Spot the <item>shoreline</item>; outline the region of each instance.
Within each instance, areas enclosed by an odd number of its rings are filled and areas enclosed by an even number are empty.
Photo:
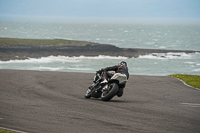
[[[82,41],[71,40],[55,39],[29,39],[7,38],[0,38],[0,60],[2,61],[15,60],[21,60],[31,58],[38,58],[51,56],[70,56],[68,57],[77,56],[97,56],[101,55],[110,56],[122,56],[130,58],[135,57],[133,58],[137,58],[141,55],[147,55],[153,53],[159,53],[178,52],[191,53],[200,52],[200,51],[184,50],[175,50],[155,49],[151,49],[129,48],[120,48],[113,45],[107,44],[101,44],[92,42]]]

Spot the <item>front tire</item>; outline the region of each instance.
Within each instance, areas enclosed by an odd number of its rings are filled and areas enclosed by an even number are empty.
[[[92,90],[88,88],[85,93],[85,98],[89,98],[87,99],[91,98],[92,92]]]
[[[101,99],[104,101],[108,101],[112,99],[117,93],[119,89],[119,88],[118,84],[114,83],[113,83],[109,85],[109,87],[108,91],[106,91],[102,92]]]

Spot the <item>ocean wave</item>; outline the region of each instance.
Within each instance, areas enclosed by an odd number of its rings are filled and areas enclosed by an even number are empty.
[[[128,57],[120,56],[108,56],[104,55],[101,55],[97,56],[85,56],[73,57],[71,58],[80,59],[128,59]]]
[[[191,70],[194,72],[200,72],[200,68],[198,68],[196,69]]]
[[[185,62],[185,64],[196,64],[196,62]]]
[[[55,71],[62,70],[64,68],[62,67],[63,68],[55,67],[57,68],[49,67],[34,67],[30,69],[35,70],[42,70]]]
[[[0,61],[0,63],[43,63],[58,62],[80,62],[79,60],[75,60],[72,58],[65,56],[67,57],[63,56],[47,56],[49,57],[34,58],[30,58],[23,60],[14,60],[4,61]]]
[[[190,59],[193,55],[198,54],[200,53],[190,53],[188,54],[184,52],[169,52],[167,53],[154,53],[146,55],[140,56],[138,58],[154,59]]]
[[[77,70],[81,71],[79,70],[83,71],[86,70],[84,71],[89,71],[94,69],[88,68],[68,68],[66,69],[73,70]]]
[[[75,56],[71,57],[67,56],[52,56],[37,58],[30,58],[23,60],[14,60],[4,61],[0,61],[0,64],[7,63],[44,63],[57,62],[61,62],[65,63],[66,62],[70,62],[74,63],[79,62],[84,59],[95,59],[93,60],[102,59],[128,59],[128,57],[118,56],[110,56],[100,55],[98,56]]]

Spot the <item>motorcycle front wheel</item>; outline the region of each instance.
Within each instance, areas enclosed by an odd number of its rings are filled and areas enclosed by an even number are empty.
[[[85,98],[91,98],[92,93],[93,91],[89,88],[88,88],[85,93]]]
[[[108,101],[112,99],[117,93],[119,89],[119,88],[118,84],[114,83],[111,83],[108,87],[108,89],[102,92],[101,99],[104,101]]]

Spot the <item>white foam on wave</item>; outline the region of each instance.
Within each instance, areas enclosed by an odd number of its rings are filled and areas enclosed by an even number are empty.
[[[34,67],[30,69],[35,70],[44,70],[53,71],[57,71],[62,69],[64,68],[55,67],[57,68],[49,67]]]
[[[196,64],[196,62],[184,62],[187,64]]]
[[[73,70],[79,70],[83,71],[83,70],[87,71],[90,70],[94,70],[90,68],[68,68],[66,69]]]
[[[0,61],[0,63],[47,63],[59,61],[60,62],[81,62],[78,60],[74,60],[73,58],[65,56],[47,56],[49,57],[34,58],[30,58],[23,60],[14,60],[4,61]]]
[[[100,55],[98,56],[84,56],[74,57],[72,58],[79,59],[128,59],[128,57],[118,56],[110,56]]]
[[[169,52],[167,53],[154,53],[146,55],[140,56],[138,57],[140,58],[155,59],[189,59],[195,54],[197,53],[193,53],[187,54],[183,52],[176,52],[178,53],[173,52]]]
[[[166,49],[166,46],[161,46],[158,48],[162,49]]]
[[[37,58],[30,58],[23,60],[14,60],[4,61],[0,61],[0,64],[9,63],[44,63],[57,62],[61,62],[65,63],[66,62],[70,62],[74,63],[79,62],[83,59],[96,59],[94,60],[99,59],[128,59],[128,57],[118,56],[110,56],[100,55],[98,56],[75,56],[71,57],[67,56],[52,56]]]
[[[194,72],[200,72],[200,68],[198,68],[196,69],[191,70]]]

